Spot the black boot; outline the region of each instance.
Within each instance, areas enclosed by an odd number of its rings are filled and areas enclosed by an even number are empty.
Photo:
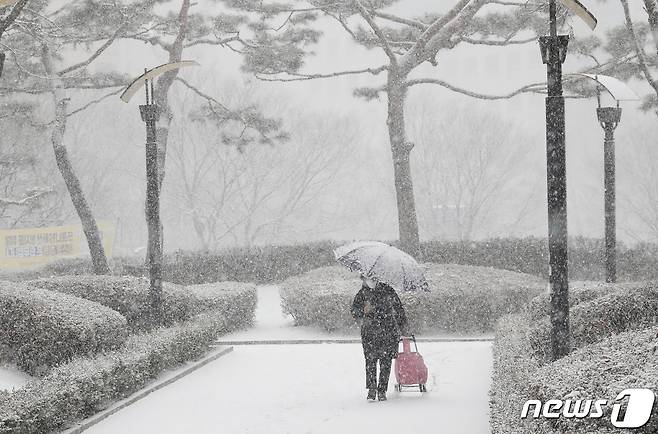
[[[387,401],[386,392],[380,392],[382,391],[378,392],[378,400],[381,401]]]
[[[367,397],[368,402],[369,401],[375,401],[377,394],[377,393],[376,389],[369,389]]]

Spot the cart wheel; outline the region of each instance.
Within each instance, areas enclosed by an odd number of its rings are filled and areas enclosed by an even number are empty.
[[[419,386],[420,392],[426,392],[427,390],[425,384],[420,384]]]
[[[402,390],[402,386],[400,384],[396,384],[395,386],[395,390],[399,392],[403,391]]]

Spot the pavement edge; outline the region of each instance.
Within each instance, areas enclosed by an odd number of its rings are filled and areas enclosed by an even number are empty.
[[[79,434],[112,415],[134,403],[144,398],[153,392],[163,388],[217,359],[232,352],[234,347],[229,346],[222,348],[218,351],[205,357],[172,377],[162,381],[153,383],[145,388],[118,402],[106,409],[59,433],[63,434]]]

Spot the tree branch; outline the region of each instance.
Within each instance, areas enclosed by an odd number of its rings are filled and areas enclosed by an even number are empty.
[[[377,68],[369,68],[358,70],[344,71],[325,74],[307,74],[287,73],[294,78],[268,78],[256,73],[256,78],[263,81],[282,82],[311,80],[315,79],[332,78],[340,76],[361,74],[365,73],[369,73],[373,75],[377,75],[384,71],[390,69],[386,64]]]
[[[86,67],[102,54],[105,50],[111,46],[119,35],[125,28],[125,23],[98,49],[87,59],[83,61],[59,71],[57,74],[61,76],[78,69]]]
[[[356,5],[359,10],[361,15],[365,20],[371,28],[379,40],[382,48],[390,60],[393,65],[397,65],[397,57],[391,48],[387,40],[380,27],[376,24],[374,20],[368,11],[362,5],[359,0],[354,0]]]
[[[653,77],[648,67],[646,59],[646,55],[643,48],[640,44],[631,19],[628,4],[628,0],[621,0],[621,2],[624,12],[626,22],[626,26],[632,38],[638,58],[639,65],[647,81],[653,88],[658,96],[658,82]]]
[[[459,15],[460,12],[468,5],[471,0],[459,0],[457,4],[453,8],[440,18],[434,21],[421,35],[414,46],[407,55],[409,59],[419,58],[424,50],[426,46],[433,37],[440,32],[442,28]]]
[[[3,206],[10,205],[23,206],[36,199],[54,192],[51,187],[46,189],[40,189],[32,192],[27,196],[22,199],[0,198],[0,204],[5,205]]]
[[[525,44],[537,41],[537,36],[521,40],[491,40],[475,39],[468,37],[459,37],[458,42],[462,42],[473,45],[503,46],[512,45],[518,45]]]
[[[11,11],[9,15],[4,20],[0,21],[0,38],[8,28],[18,17],[25,6],[29,0],[19,0],[14,6]]]
[[[479,93],[460,88],[442,80],[436,79],[431,79],[420,79],[410,80],[406,82],[406,86],[409,87],[421,84],[432,84],[439,85],[455,92],[479,99],[490,100],[508,99],[520,94],[527,93],[543,93],[545,87],[545,83],[535,83],[527,85],[507,94],[499,95],[491,95]]]
[[[423,23],[419,21],[408,19],[378,11],[374,10],[370,12],[375,16],[392,22],[406,25],[412,27],[425,31],[429,25]]]

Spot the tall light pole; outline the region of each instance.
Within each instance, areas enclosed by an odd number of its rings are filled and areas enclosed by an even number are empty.
[[[185,66],[198,65],[195,61],[183,61],[163,65],[149,70],[132,82],[122,94],[121,99],[127,103],[136,92],[143,86],[145,87],[146,100],[145,104],[139,106],[141,118],[146,126],[146,142],[145,153],[147,186],[146,187],[146,217],[148,233],[148,254],[150,307],[149,320],[152,325],[158,325],[162,323],[164,316],[162,290],[163,253],[162,244],[162,227],[160,217],[160,181],[158,173],[158,149],[156,133],[156,123],[159,118],[160,110],[154,100],[154,78],[166,72]]]
[[[570,349],[568,275],[566,176],[565,127],[565,108],[562,90],[562,65],[566,57],[569,36],[557,34],[557,9],[556,0],[549,0],[549,36],[543,36],[539,38],[542,59],[547,68],[546,127],[548,227],[550,299],[551,343],[551,353],[554,360],[567,355]],[[591,16],[581,4],[575,0],[561,0],[563,4],[582,18],[581,14],[584,9],[587,19]]]
[[[606,273],[606,282],[611,283],[616,281],[616,220],[615,149],[614,132],[621,120],[622,110],[618,104],[623,100],[638,100],[639,98],[629,87],[619,80],[610,76],[590,74],[574,74],[591,79],[597,83],[597,118],[604,131],[604,178],[605,246],[604,261]],[[616,101],[616,106],[601,107],[601,87]]]

